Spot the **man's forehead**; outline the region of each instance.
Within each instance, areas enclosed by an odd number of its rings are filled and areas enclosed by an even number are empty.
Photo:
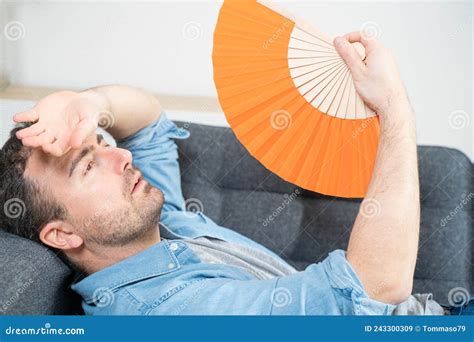
[[[60,157],[57,157],[45,152],[40,148],[34,148],[28,161],[25,173],[35,176],[35,174],[42,178],[42,173],[47,172],[52,172],[62,174],[67,172],[72,159],[84,146],[93,145],[95,141],[98,141],[103,137],[93,132],[85,140],[77,149],[69,149],[69,151]]]

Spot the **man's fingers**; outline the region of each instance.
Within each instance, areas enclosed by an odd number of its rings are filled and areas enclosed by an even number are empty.
[[[361,78],[363,74],[366,69],[366,65],[363,62],[359,54],[355,49],[346,39],[341,37],[334,38],[334,45],[337,51],[346,64],[350,70],[353,77],[355,79]]]
[[[54,144],[46,144],[42,146],[42,148],[44,152],[52,155],[58,157],[62,155],[55,146],[54,148],[53,145]]]
[[[70,148],[70,134],[65,132],[60,132],[62,133],[59,133],[56,139],[53,143],[44,145],[43,147],[43,151],[47,153],[51,154],[57,157],[59,157],[65,154]]]
[[[22,140],[23,145],[27,146],[36,147],[46,144],[52,143],[55,139],[53,134],[49,132],[43,132],[37,136],[33,136],[27,137],[23,139]]]
[[[35,124],[26,128],[20,130],[16,132],[16,138],[21,139],[32,136],[36,136],[44,132],[45,130],[44,124],[39,122]]]
[[[91,133],[95,132],[97,125],[92,119],[82,119],[75,128],[73,134],[72,132],[71,141],[71,147],[74,148],[78,148],[83,142]]]
[[[348,40],[351,43],[357,42],[361,43],[366,49],[375,41],[372,39],[367,39],[366,36],[364,36],[363,32],[357,31],[349,33],[345,35],[344,34],[344,38]]]
[[[18,123],[21,122],[34,122],[38,120],[39,116],[38,117],[38,112],[34,109],[29,109],[29,110],[17,113],[13,116],[13,120]]]

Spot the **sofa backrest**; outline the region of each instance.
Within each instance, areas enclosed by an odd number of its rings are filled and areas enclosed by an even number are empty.
[[[345,249],[361,200],[330,197],[307,191],[284,181],[266,169],[248,153],[235,137],[230,129],[181,123],[191,131],[191,139],[177,141],[179,147],[183,190],[185,198],[197,198],[203,203],[204,213],[220,224],[250,237],[278,253],[301,270],[311,263],[323,260],[330,251],[339,248]],[[437,300],[447,304],[449,291],[460,286],[473,294],[473,231],[472,226],[474,194],[472,180],[474,172],[472,163],[462,152],[449,148],[429,146],[418,146],[421,206],[421,225],[418,260],[415,273],[414,292],[432,292]]]

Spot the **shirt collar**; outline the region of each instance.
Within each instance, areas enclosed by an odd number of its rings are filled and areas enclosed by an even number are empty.
[[[100,296],[105,293],[114,291],[117,288],[136,281],[172,272],[178,270],[181,266],[175,254],[171,249],[168,240],[162,240],[162,241],[138,253],[119,262],[92,274],[77,282],[71,285],[71,288],[80,295],[87,304],[100,301]]]

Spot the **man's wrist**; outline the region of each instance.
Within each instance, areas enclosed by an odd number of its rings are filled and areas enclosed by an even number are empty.
[[[400,125],[402,123],[415,123],[414,113],[411,105],[406,95],[401,94],[397,94],[390,98],[386,106],[380,109],[378,112],[380,119],[380,123],[382,127],[387,127]]]

